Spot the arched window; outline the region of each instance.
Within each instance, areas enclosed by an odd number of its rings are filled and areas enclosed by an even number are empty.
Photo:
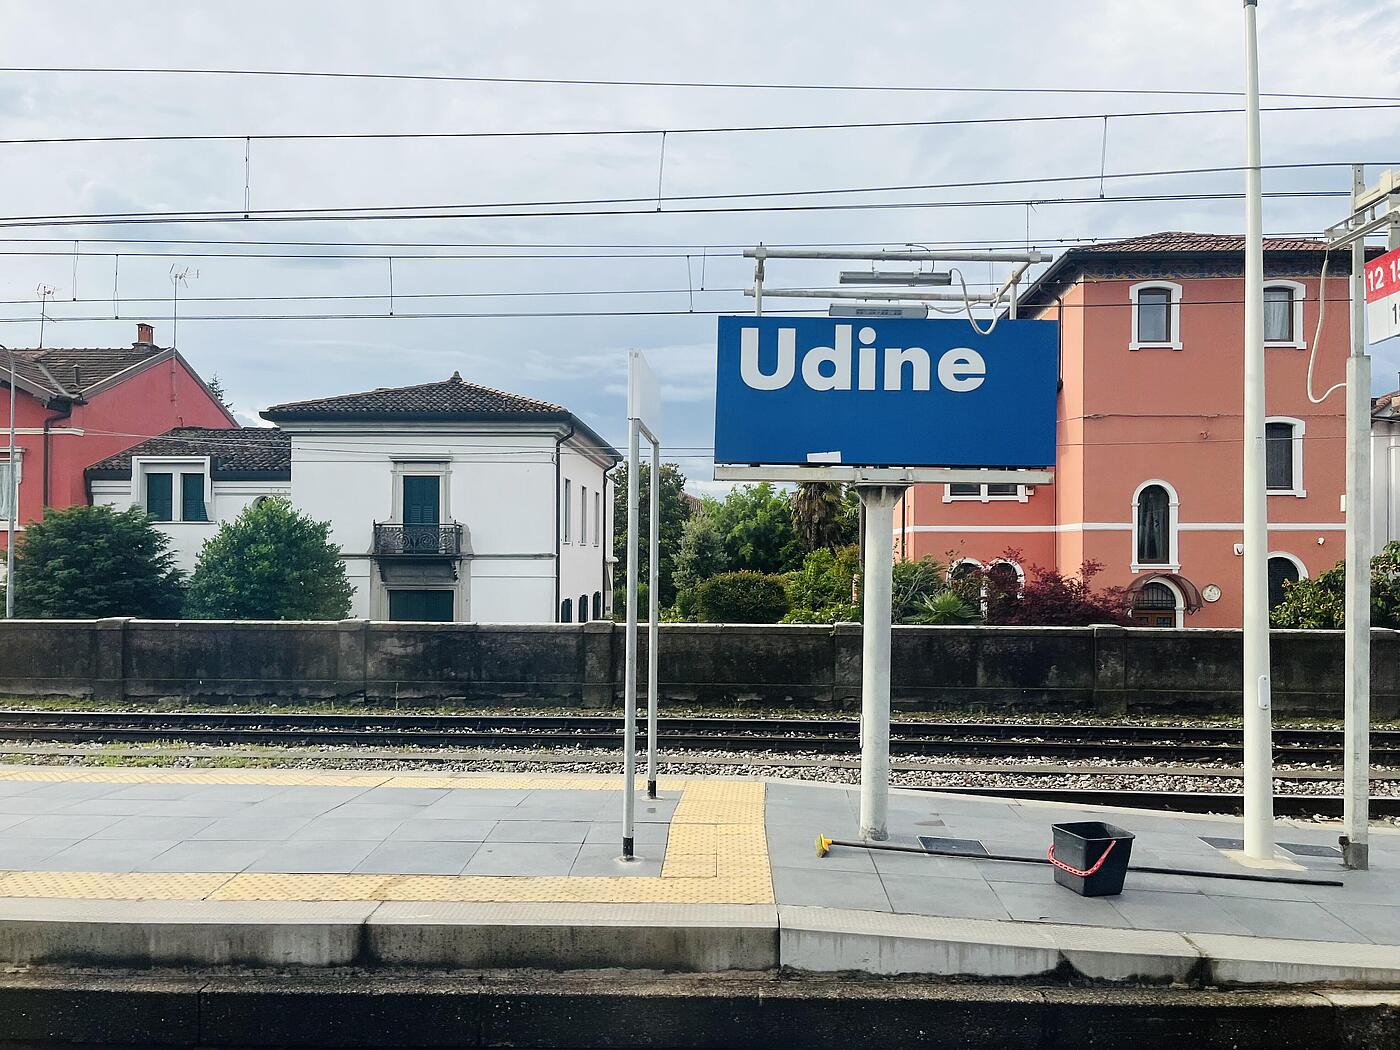
[[[1174,564],[1174,520],[1172,495],[1163,484],[1148,483],[1137,492],[1135,503],[1135,566],[1164,566]]]
[[[1268,560],[1268,581],[1269,605],[1270,611],[1281,603],[1285,595],[1287,584],[1295,583],[1305,577],[1301,564],[1298,560],[1289,555],[1281,554],[1271,554]]]
[[[602,603],[602,595],[601,591],[595,591],[592,597],[592,618],[595,620],[601,619],[603,614]]]
[[[1180,324],[1181,286],[1171,282],[1153,281],[1131,286],[1129,290],[1132,313],[1131,350],[1150,348],[1182,350]]]
[[[1264,287],[1264,337],[1267,346],[1306,348],[1303,327],[1303,304],[1305,289],[1302,284],[1294,281],[1271,281]]]
[[[561,601],[559,623],[569,623],[573,621],[573,600],[567,598]]]
[[[1016,595],[1020,593],[1024,582],[1024,573],[1020,566],[1008,559],[1000,559],[990,564],[987,569],[988,582],[992,584],[999,593],[1007,595]]]
[[[1270,417],[1266,422],[1265,448],[1266,454],[1266,487],[1271,494],[1289,494],[1302,497],[1306,494],[1303,485],[1303,438],[1305,425],[1302,420],[1289,417]]]
[[[1147,583],[1138,590],[1134,601],[1132,615],[1133,622],[1139,626],[1158,627],[1175,627],[1180,625],[1179,619],[1183,606],[1181,597],[1172,585],[1159,580],[1154,580]]]
[[[589,618],[589,604],[587,595],[580,595],[578,599],[578,622],[587,622]]]

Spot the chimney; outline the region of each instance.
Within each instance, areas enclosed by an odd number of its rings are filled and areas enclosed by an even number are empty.
[[[138,347],[143,346],[154,346],[154,330],[152,325],[148,323],[137,323],[137,336],[136,341],[133,345]]]

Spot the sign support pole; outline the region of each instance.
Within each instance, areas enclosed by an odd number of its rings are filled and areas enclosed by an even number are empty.
[[[1263,323],[1263,259],[1256,0],[1245,0],[1246,128],[1246,220],[1244,317],[1243,570],[1244,614],[1243,619],[1244,855],[1255,861],[1272,861],[1274,852],[1274,836],[1269,617],[1267,564],[1268,546],[1265,446],[1265,363]]]
[[[650,519],[649,524],[649,598],[647,663],[648,667],[647,764],[647,794],[649,799],[657,799],[658,681],[659,617],[659,533],[661,470],[659,442],[653,441],[651,445],[651,466],[649,484]]]
[[[1351,244],[1351,346],[1346,369],[1347,427],[1346,454],[1344,647],[1344,833],[1341,840],[1344,867],[1362,871],[1369,867],[1369,839],[1370,628],[1371,490],[1370,433],[1371,413],[1370,390],[1371,360],[1365,349],[1365,238],[1358,238]],[[1363,166],[1353,167],[1353,201],[1366,191]]]
[[[624,687],[624,717],[623,721],[624,775],[622,830],[622,855],[624,860],[634,859],[635,778],[636,774],[635,731],[637,708],[636,659],[638,646],[637,591],[638,586],[639,468],[640,419],[629,417],[627,557],[627,601],[625,643],[626,680]]]
[[[887,826],[890,762],[892,574],[893,561],[890,547],[894,507],[904,490],[903,486],[862,486],[857,489],[865,510],[865,538],[863,554],[863,590],[860,836],[877,842],[888,838]]]

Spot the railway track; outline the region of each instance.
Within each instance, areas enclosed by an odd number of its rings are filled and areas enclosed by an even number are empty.
[[[618,716],[315,714],[230,712],[170,713],[26,711],[0,710],[0,743],[136,744],[175,741],[208,746],[270,746],[448,748],[614,748],[620,745],[623,722]],[[895,721],[892,726],[891,753],[907,756],[933,755],[976,759],[1041,758],[1069,761],[1214,762],[1237,765],[1242,759],[1241,730],[1227,727],[1074,724],[975,723]],[[859,752],[859,723],[848,719],[691,717],[663,717],[658,725],[661,744],[667,751],[788,752],[801,754],[852,755]],[[1282,729],[1274,733],[1276,762],[1337,766],[1343,758],[1342,734],[1334,730]],[[1377,766],[1400,765],[1400,731],[1379,731],[1372,733],[1372,760]]]

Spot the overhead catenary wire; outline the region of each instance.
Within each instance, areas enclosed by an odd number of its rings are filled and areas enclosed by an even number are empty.
[[[572,78],[356,71],[189,67],[43,66],[0,66],[0,73],[56,74],[221,76],[423,82],[502,84],[541,86],[670,88],[728,90],[943,93],[948,94],[1023,94],[1183,96],[1244,98],[1241,90],[1197,88],[1126,88],[1018,86],[806,83]],[[1353,101],[1400,101],[1400,96],[1289,92],[1261,92],[1260,97]]]
[[[458,219],[495,219],[608,217],[654,215],[693,215],[984,208],[1094,204],[1174,203],[1241,200],[1245,194],[1235,192],[1130,195],[1102,198],[1096,196],[1022,199],[868,202],[829,204],[799,204],[668,208],[659,212],[655,207],[623,209],[491,211],[449,210],[444,205],[442,211],[398,213],[406,206],[395,206],[393,215],[384,212],[347,214],[325,211],[305,213],[299,210],[269,214],[256,213],[246,220],[239,212],[182,212],[108,216],[32,218],[26,217],[0,218],[0,228],[207,223],[399,221]],[[1269,191],[1262,196],[1272,199],[1320,199],[1351,196],[1347,191],[1325,190]]]
[[[47,145],[202,142],[242,142],[245,146],[245,175],[251,142],[502,139],[674,136],[926,128],[1086,121],[1105,122],[1111,119],[1149,119],[1242,114],[1244,109],[1236,107],[1142,110],[1089,113],[1043,114],[900,120],[640,128],[605,128],[502,130],[218,133],[140,133],[91,135],[0,137],[0,145]],[[1399,101],[1267,107],[1261,112],[1278,113],[1359,112],[1400,109]]]
[[[579,207],[618,204],[747,200],[880,194],[953,189],[976,189],[1065,183],[1115,181],[1239,173],[1247,169],[1239,165],[1216,165],[1196,167],[1135,170],[1106,174],[1099,172],[1059,176],[1040,175],[1006,178],[763,191],[729,191],[663,196],[659,176],[656,195],[424,204],[307,206],[255,209],[169,209],[165,211],[34,214],[0,217],[0,224],[40,221],[136,220],[152,218],[205,217],[254,219],[311,214],[328,216],[412,212],[460,211],[477,213],[485,209]],[[1263,166],[1268,171],[1350,168],[1351,161],[1311,161],[1307,162],[1282,162]],[[1101,195],[1087,200],[1115,200]],[[1294,195],[1315,195],[1286,190]],[[1320,195],[1335,195],[1335,190]]]

